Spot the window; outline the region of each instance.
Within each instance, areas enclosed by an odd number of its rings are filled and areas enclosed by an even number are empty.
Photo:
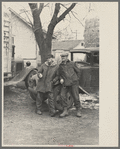
[[[23,63],[19,62],[20,63],[16,63],[16,72],[19,71],[21,71],[23,67]]]
[[[14,37],[12,37],[12,44],[14,44]]]
[[[90,63],[90,55],[86,53],[73,53],[73,61],[85,62]]]
[[[99,53],[97,52],[96,51],[93,55],[93,63],[95,64],[99,64]]]
[[[84,46],[84,43],[81,43],[81,46]]]

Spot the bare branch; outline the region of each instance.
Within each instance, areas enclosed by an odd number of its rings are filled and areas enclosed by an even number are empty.
[[[60,8],[60,3],[56,3],[55,6],[55,8],[53,16],[51,20],[52,21],[56,21],[57,20],[57,16],[59,12]]]
[[[69,8],[68,7],[66,11],[64,11],[62,15],[61,14],[57,21],[57,23],[58,23],[65,18],[66,15],[75,7],[76,3],[72,3],[72,4]]]
[[[60,33],[68,28],[70,25],[68,25],[68,26],[60,30],[60,29],[54,33],[56,34]]]
[[[36,10],[37,10],[37,3],[29,3],[29,5],[31,9],[32,13]]]
[[[46,38],[46,43],[50,48],[51,50],[51,44],[53,32],[55,27],[57,23],[57,16],[59,12],[60,8],[60,3],[55,3],[55,7],[54,11],[53,16],[48,27]]]
[[[38,11],[40,15],[40,13],[41,13],[44,7],[44,3],[40,3]]]
[[[68,9],[66,6],[61,3],[60,4],[60,5],[67,9]],[[77,13],[71,10],[73,13],[77,14]]]
[[[91,3],[89,3],[89,7],[87,15],[82,19],[85,20],[85,19],[88,15],[88,14],[91,10]]]
[[[60,5],[67,9],[67,7],[61,3],[60,4]]]
[[[48,2],[45,6],[44,4],[44,7],[48,7],[49,3]]]
[[[67,7],[62,4],[59,5],[62,5],[64,8],[69,9]],[[69,12],[69,14],[70,19],[71,17]]]
[[[27,13],[27,12],[29,12],[24,9],[21,9],[24,11],[18,14],[20,14],[25,13],[29,21],[28,23],[33,27],[33,25]]]
[[[80,20],[75,16],[73,12],[71,12],[74,17],[78,20],[80,24],[84,27],[84,26]]]
[[[53,33],[54,28],[57,23],[57,16],[59,12],[60,8],[60,3],[56,3],[55,6],[55,7],[54,11],[53,16],[48,27],[48,29],[47,34],[51,34],[52,35]],[[51,36],[51,37],[52,37],[52,36]]]
[[[73,13],[78,14],[76,13],[75,12],[71,10],[72,15],[78,20],[83,27],[85,26],[81,23],[81,21],[74,15],[75,14]],[[62,5],[64,8],[69,9],[67,7],[62,4],[59,5]],[[71,17],[70,16],[70,18],[71,18]]]

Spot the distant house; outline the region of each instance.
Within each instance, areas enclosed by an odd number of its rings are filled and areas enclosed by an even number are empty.
[[[69,53],[69,60],[70,58],[71,60],[70,53],[69,51],[78,46],[79,48],[83,48],[84,46],[84,40],[66,40],[62,41],[56,41],[54,42],[53,40],[52,45],[52,52],[55,57],[55,58],[58,62],[60,59],[60,54],[65,51],[65,52]]]

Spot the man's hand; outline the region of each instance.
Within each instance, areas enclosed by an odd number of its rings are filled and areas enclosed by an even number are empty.
[[[36,73],[35,76],[34,74],[31,78],[31,80],[35,80],[39,78],[38,77]]]
[[[62,80],[61,78],[60,83],[63,84],[64,82],[63,78]]]
[[[40,72],[39,77],[40,78],[44,77],[43,76]]]
[[[35,80],[37,85],[39,78],[37,74],[36,74],[34,75],[30,78],[32,82],[33,81]]]

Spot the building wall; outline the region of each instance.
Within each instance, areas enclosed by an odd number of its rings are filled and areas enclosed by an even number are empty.
[[[11,58],[12,53],[11,42],[11,37],[10,39],[11,35],[11,23],[10,18],[11,14],[10,13],[6,8],[5,5],[2,10],[2,16],[3,14],[2,21],[2,40],[3,38],[2,46],[2,50],[3,56],[1,57],[5,60],[2,61],[3,67],[1,68],[4,68],[4,73],[10,73],[11,71],[11,64],[12,56]]]
[[[37,44],[36,43],[34,34],[31,27],[30,27],[13,13],[11,11],[11,17],[12,27],[12,31],[13,43],[15,46],[15,58],[20,58],[18,57],[25,59],[23,58],[27,59],[24,61],[31,60],[32,65],[36,66],[36,60],[38,52]]]

